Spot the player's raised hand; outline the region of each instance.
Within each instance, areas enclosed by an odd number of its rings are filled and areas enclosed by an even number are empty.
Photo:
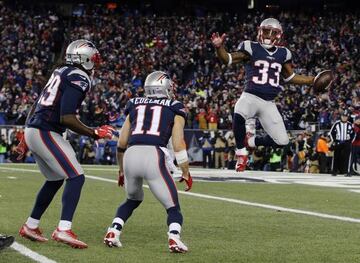
[[[118,186],[120,187],[124,187],[124,173],[119,170],[118,181]]]
[[[17,158],[17,160],[22,160],[27,152],[28,151],[28,147],[25,141],[24,135],[23,134],[18,145],[16,146],[15,151],[19,154]]]
[[[213,33],[211,37],[212,44],[213,44],[215,48],[218,48],[222,46],[225,40],[226,34],[224,33],[220,36],[218,32],[214,33]]]
[[[184,173],[179,181],[180,183],[185,182],[186,184],[186,186],[185,191],[189,191],[192,187],[193,181],[191,176],[189,172],[187,175],[184,175]]]
[[[108,125],[104,125],[100,127],[99,127],[94,130],[95,134],[97,137],[97,139],[105,138],[106,139],[111,139],[115,130],[112,126]]]

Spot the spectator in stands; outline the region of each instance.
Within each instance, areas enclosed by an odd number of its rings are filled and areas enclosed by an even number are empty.
[[[195,119],[198,121],[199,125],[199,129],[206,130],[208,128],[207,125],[207,121],[205,109],[201,108],[198,114],[197,114]]]
[[[206,119],[208,123],[208,129],[211,130],[215,130],[215,131],[217,130],[218,122],[218,117],[214,110],[212,109],[210,109],[206,117]]]

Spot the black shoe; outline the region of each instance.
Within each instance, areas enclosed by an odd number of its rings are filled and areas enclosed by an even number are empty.
[[[349,173],[345,174],[345,177],[351,177],[353,176]]]
[[[16,239],[12,236],[0,235],[0,250],[10,246],[14,241]]]
[[[333,176],[337,176],[337,174],[335,173],[330,174]]]

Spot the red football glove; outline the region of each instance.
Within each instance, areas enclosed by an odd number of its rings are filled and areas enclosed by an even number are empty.
[[[124,180],[125,182],[124,177],[124,173],[120,171],[119,170],[118,181],[118,186],[120,187],[124,187]]]
[[[104,125],[100,127],[99,127],[94,130],[95,134],[98,137],[95,139],[99,139],[103,138],[107,139],[111,139],[113,135],[113,132],[115,132],[115,130],[112,126],[108,125]]]
[[[186,186],[185,191],[189,191],[192,187],[193,181],[191,176],[189,172],[188,177],[188,179],[187,179],[182,176],[180,180],[179,179],[180,184],[181,182],[185,182],[186,184]]]
[[[212,44],[213,44],[215,48],[218,48],[222,46],[225,40],[226,35],[225,33],[220,36],[222,37],[220,37],[218,32],[214,33],[213,33],[211,37]]]
[[[21,160],[23,159],[25,155],[28,151],[29,150],[27,145],[25,141],[24,135],[22,135],[22,136],[19,143],[15,149],[15,150],[19,155],[18,154],[17,160]]]

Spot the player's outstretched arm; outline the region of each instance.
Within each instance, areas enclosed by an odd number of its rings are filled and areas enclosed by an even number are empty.
[[[126,151],[130,134],[131,124],[130,125],[129,115],[128,115],[121,130],[121,132],[117,145],[117,159],[119,167],[119,171],[118,184],[120,187],[124,186],[124,175],[123,162],[124,152]]]
[[[303,85],[312,85],[314,81],[315,77],[313,76],[308,76],[295,74],[291,63],[287,63],[283,65],[282,71],[281,73],[285,82],[292,84]]]
[[[242,62],[248,59],[248,55],[242,52],[238,52],[228,53],[225,48],[224,45],[226,34],[219,35],[219,33],[213,33],[211,39],[213,46],[215,47],[218,58],[224,63],[228,65],[235,64]]]
[[[189,166],[188,157],[186,149],[186,145],[184,139],[184,132],[185,120],[182,116],[176,115],[174,119],[174,124],[172,132],[172,140],[174,151],[175,156],[177,163],[180,168],[182,172],[182,177],[179,182],[181,182],[185,181],[187,185],[185,191],[189,191],[191,189],[192,185],[192,179],[189,170]]]

